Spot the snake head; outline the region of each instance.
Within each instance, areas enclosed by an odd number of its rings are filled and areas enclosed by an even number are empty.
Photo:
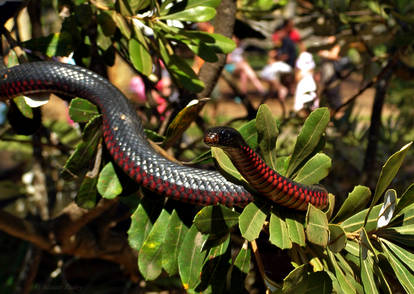
[[[204,136],[204,141],[207,145],[212,147],[229,148],[239,148],[243,145],[246,144],[240,133],[236,129],[229,127],[214,127],[207,130]]]

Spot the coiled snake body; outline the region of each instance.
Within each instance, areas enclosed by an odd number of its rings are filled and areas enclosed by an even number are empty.
[[[103,135],[106,146],[117,165],[128,175],[138,183],[155,192],[178,200],[201,205],[207,205],[220,203],[227,206],[244,206],[253,200],[253,195],[242,186],[230,182],[218,172],[183,166],[167,159],[155,152],[146,139],[141,122],[135,111],[123,94],[108,81],[95,73],[82,67],[53,62],[34,62],[20,65],[0,71],[0,99],[5,100],[20,95],[27,95],[43,92],[61,94],[65,96],[82,97],[97,105],[103,117]],[[311,192],[309,196],[302,197],[305,204],[291,206],[289,202],[285,203],[287,207],[305,209],[308,203],[312,203],[320,207],[326,206],[327,196]],[[285,186],[295,182],[288,182],[275,192],[279,194],[284,191]],[[314,190],[300,186],[305,192]],[[289,187],[284,194],[289,195],[290,189]],[[292,187],[299,186],[296,182]]]

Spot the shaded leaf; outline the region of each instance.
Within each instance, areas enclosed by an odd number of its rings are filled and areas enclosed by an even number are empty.
[[[131,224],[128,230],[128,241],[130,246],[134,249],[139,251],[145,239],[151,231],[153,224],[158,217],[162,210],[162,206],[163,200],[161,197],[157,198],[145,196],[141,201],[134,213],[131,216]]]
[[[410,271],[414,271],[414,254],[407,250],[385,239],[381,238],[381,242],[383,242],[389,249],[395,255],[407,266],[412,270]]]
[[[166,232],[165,228],[167,227],[170,214],[166,210],[162,210],[162,211],[158,218],[154,224],[149,234],[145,240],[139,252],[138,257],[138,263],[139,269],[143,276],[147,280],[154,280],[161,274],[162,270],[162,246]]]
[[[189,127],[191,123],[193,123],[198,116],[200,111],[209,100],[210,99],[206,98],[201,99],[193,99],[175,116],[173,120],[169,125],[165,133],[166,138],[162,146],[169,146],[171,142],[175,142],[178,137],[181,137],[185,130]]]
[[[128,45],[131,62],[138,71],[147,76],[149,76],[152,72],[153,63],[152,62],[152,57],[146,48],[140,42],[135,39],[130,39]]]
[[[174,275],[178,273],[178,256],[180,251],[181,245],[188,230],[188,228],[182,221],[174,209],[169,219],[168,224],[166,228],[165,240],[162,246],[162,266],[165,270],[170,276]]]
[[[414,202],[414,183],[410,185],[400,198],[396,207],[395,214],[397,216],[403,213],[406,208],[410,207]]]
[[[229,229],[238,223],[240,214],[222,205],[216,206],[209,206],[205,207],[198,212],[194,219],[194,223],[199,231],[205,234],[213,234],[220,235],[229,231]]]
[[[382,243],[381,242],[381,246],[384,251],[384,254],[393,269],[396,276],[398,280],[407,292],[408,293],[414,293],[414,277],[412,273],[405,267],[393,253],[393,252],[388,249],[389,248]]]
[[[178,266],[181,279],[184,289],[194,289],[200,282],[200,278],[203,265],[207,252],[201,250],[204,243],[207,237],[199,232],[194,224],[191,227],[185,235],[179,254],[178,259]]]
[[[85,209],[90,209],[94,208],[97,202],[98,192],[96,187],[98,179],[97,177],[93,177],[93,178],[86,176],[83,180],[79,189],[76,196],[75,201],[78,206]]]
[[[397,152],[390,156],[384,165],[381,171],[375,190],[374,196],[370,206],[369,211],[366,217],[367,220],[372,207],[376,204],[383,193],[388,186],[396,175],[403,161],[408,150],[412,143],[412,141],[404,146]]]
[[[344,249],[347,243],[347,238],[344,230],[338,225],[333,224],[329,224],[328,229],[329,227],[329,242],[328,246],[331,251],[337,253]]]

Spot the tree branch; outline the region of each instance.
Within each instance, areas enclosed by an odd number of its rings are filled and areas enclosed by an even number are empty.
[[[217,14],[214,20],[214,32],[225,36],[231,38],[233,34],[235,21],[236,17],[236,2],[232,0],[222,0],[220,4],[217,9]],[[206,85],[203,91],[198,94],[198,98],[208,97],[211,93],[216,85],[219,78],[222,70],[226,62],[226,54],[218,54],[218,61],[214,63],[204,63],[200,70],[199,77],[202,82]]]

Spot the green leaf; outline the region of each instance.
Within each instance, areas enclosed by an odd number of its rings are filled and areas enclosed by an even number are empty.
[[[382,242],[381,246],[384,252],[384,254],[393,269],[398,280],[407,292],[408,293],[414,293],[414,276],[399,260],[393,253],[393,252],[388,249]]]
[[[300,133],[297,138],[297,139],[287,172],[287,176],[290,176],[302,163],[302,162],[312,154],[319,143],[330,119],[329,111],[326,107],[322,107],[313,111],[306,120]]]
[[[364,209],[364,210],[359,212],[359,213],[353,215],[340,224],[343,229],[347,232],[354,232],[358,230],[362,227],[364,226],[365,217],[366,217],[368,210],[369,209]],[[365,226],[366,232],[370,232],[376,228],[378,217],[379,212],[382,206],[381,204],[374,206],[371,213]]]
[[[414,203],[414,183],[412,184],[411,184],[403,194],[399,200],[395,211],[395,216],[398,216],[402,214],[406,209],[407,208]]]
[[[171,143],[176,142],[177,138],[181,137],[185,130],[195,121],[199,114],[201,110],[204,106],[209,100],[210,99],[206,98],[201,99],[193,99],[175,116],[173,120],[169,125],[166,131],[165,135],[166,137],[162,146],[169,147]]]
[[[200,81],[198,77],[188,63],[182,58],[176,54],[172,54],[167,50],[166,46],[160,38],[158,42],[160,53],[166,67],[173,79],[179,86],[196,93],[201,91],[204,87],[204,82]]]
[[[335,276],[341,288],[341,292],[346,294],[357,293],[356,288],[353,284],[354,284],[352,280],[354,280],[354,278],[348,275],[348,276],[344,274],[337,261],[334,254],[332,252],[328,251],[328,255],[332,264],[333,268],[334,268]]]
[[[296,268],[288,274],[288,275],[284,280],[283,287],[281,292],[285,294],[304,293],[308,294],[313,293],[332,293],[332,282],[327,273],[325,272],[315,272],[313,273],[309,271],[309,265],[304,264]]]
[[[13,100],[15,103],[20,112],[22,113],[24,117],[31,119],[35,118],[34,117],[32,108],[25,102],[25,98],[23,96],[19,96],[13,99]]]
[[[169,275],[172,276],[178,273],[178,256],[180,251],[181,245],[188,230],[188,228],[181,220],[178,215],[176,211],[174,210],[169,219],[168,225],[167,225],[165,238],[162,249],[162,266]]]
[[[304,247],[306,244],[306,240],[304,228],[303,224],[299,221],[295,215],[291,214],[291,215],[286,217],[285,220],[287,227],[289,237],[292,242],[297,244],[300,246]]]
[[[221,0],[188,0],[186,5],[186,9],[201,6],[208,6],[206,7],[216,8],[220,4]]]
[[[198,22],[205,22],[210,20],[215,17],[216,11],[214,8],[206,6],[196,6],[184,10],[179,12],[174,13],[161,16],[159,19],[164,20],[169,20],[167,19],[183,21]]]
[[[383,242],[389,249],[395,255],[399,258],[399,260],[403,262],[407,266],[414,272],[414,254],[407,250],[385,239],[381,238],[381,242]]]
[[[371,196],[371,192],[369,188],[365,186],[357,185],[359,186],[354,187],[353,192],[349,193],[347,197],[334,218],[333,221],[338,222],[342,221],[360,211],[365,207],[369,200]]]
[[[113,20],[114,21],[124,37],[128,40],[131,39],[131,30],[125,18],[122,14],[115,12],[114,11],[111,15]]]
[[[22,47],[33,50],[33,51],[40,52],[44,53],[47,57],[60,56],[68,56],[74,49],[73,45],[77,43],[72,39],[72,35],[68,32],[64,32],[60,33],[54,33],[47,36],[28,40],[28,41],[21,43]]]
[[[247,245],[249,243],[245,242],[239,252],[234,262],[234,266],[238,268],[240,271],[241,272],[246,274],[249,272],[250,268],[251,252]]]
[[[381,236],[390,240],[392,240],[396,242],[404,244],[410,247],[414,247],[414,224],[409,224],[411,225],[407,225],[399,227],[393,227],[381,229],[378,233]]]
[[[270,109],[266,104],[262,104],[259,108],[256,117],[256,127],[258,135],[258,143],[260,148],[260,152],[263,158],[267,165],[273,169],[277,168],[276,167],[276,142],[279,131],[275,119],[274,119]]]
[[[238,223],[240,214],[222,205],[216,206],[209,206],[205,207],[198,212],[194,219],[194,223],[199,231],[205,234],[210,234],[221,235],[228,232],[230,228],[234,226]]]
[[[97,21],[98,23],[101,27],[102,31],[105,36],[112,36],[115,34],[116,30],[116,24],[113,19],[109,13],[103,10],[99,10],[99,12],[97,16]]]
[[[256,149],[258,145],[258,135],[256,129],[256,121],[257,120],[253,119],[243,125],[239,128],[237,129],[240,133],[245,141],[252,149]]]
[[[170,214],[166,210],[162,210],[162,211],[158,218],[154,224],[149,234],[145,240],[139,252],[138,257],[138,263],[139,269],[143,276],[147,280],[154,280],[161,274],[162,270],[162,246],[166,232],[165,228],[167,227]]]
[[[364,288],[364,293],[379,293],[379,292],[376,285],[377,283],[374,277],[374,266],[372,258],[370,255],[366,255],[365,259],[361,251],[360,255],[361,280],[362,284]],[[363,249],[363,246],[360,246],[360,251],[364,250]]]
[[[200,233],[197,229],[193,224],[186,234],[183,241],[178,258],[178,266],[181,279],[184,289],[194,289],[200,282],[200,278],[203,265],[207,252],[201,250],[203,245],[207,238],[207,236]]]
[[[105,166],[101,171],[98,179],[97,188],[98,191],[102,197],[108,199],[112,199],[116,197],[122,193],[122,186],[116,173],[113,165],[112,162],[108,162]]]
[[[135,68],[136,69],[143,74],[147,76],[149,76],[152,72],[153,63],[152,62],[152,57],[145,47],[140,42],[135,39],[131,39],[130,38],[128,48],[129,46],[129,52],[131,61]]]
[[[128,241],[131,247],[136,250],[139,251],[145,239],[151,231],[153,224],[158,217],[162,210],[163,199],[161,197],[157,198],[145,196],[135,211],[131,216],[131,224],[128,230]]]
[[[97,177],[93,177],[93,178],[86,176],[85,176],[78,191],[75,199],[75,203],[80,207],[86,209],[90,209],[94,208],[97,202],[98,192],[96,187],[98,179]]]
[[[335,253],[339,252],[346,247],[347,243],[347,238],[344,230],[338,225],[333,224],[329,224],[328,226],[329,230],[329,242],[328,246],[331,251]]]
[[[88,122],[84,129],[83,134],[84,140],[77,145],[75,150],[66,162],[61,172],[62,178],[69,180],[83,175],[89,167],[93,165],[97,148],[102,136],[101,121],[100,117],[97,116]]]
[[[72,120],[76,122],[86,122],[88,121],[99,114],[99,112],[97,106],[87,100],[80,98],[75,98],[71,100],[69,107],[69,114]]]
[[[244,209],[242,213],[239,218],[239,227],[243,237],[249,241],[252,241],[258,238],[264,223],[266,219],[266,216],[268,211],[268,207],[264,204],[258,206],[258,204],[254,202],[250,202]]]
[[[387,160],[382,169],[377,183],[373,199],[370,206],[366,219],[367,220],[369,213],[374,205],[376,204],[381,196],[385,190],[389,185],[396,175],[403,161],[408,150],[412,143],[412,141],[404,146],[397,152],[395,153]]]
[[[308,241],[314,244],[325,247],[328,243],[329,237],[328,221],[325,213],[311,205],[308,205],[308,210],[306,216],[306,234]]]
[[[307,185],[317,184],[321,180],[327,176],[331,167],[331,159],[326,155],[322,153],[316,153],[311,159],[307,161],[304,165],[298,172],[298,173],[294,179],[294,181]]]
[[[218,245],[210,249],[208,255],[205,260],[202,270],[201,277],[201,284],[197,286],[196,291],[199,292],[207,292],[209,291],[202,291],[208,288],[210,285],[214,291],[221,293],[224,291],[225,286],[227,277],[227,273],[231,265],[229,262],[230,256],[229,246],[230,242],[230,236],[228,235],[225,240]]]
[[[278,247],[282,249],[288,249],[292,248],[292,244],[285,221],[281,218],[279,210],[279,207],[274,207],[271,213],[270,220],[269,228],[270,238],[269,238],[271,243]]]
[[[231,160],[221,148],[217,147],[211,147],[212,156],[216,161],[222,171],[226,174],[231,177],[236,181],[243,181],[247,183],[247,181],[245,180],[231,161]]]

